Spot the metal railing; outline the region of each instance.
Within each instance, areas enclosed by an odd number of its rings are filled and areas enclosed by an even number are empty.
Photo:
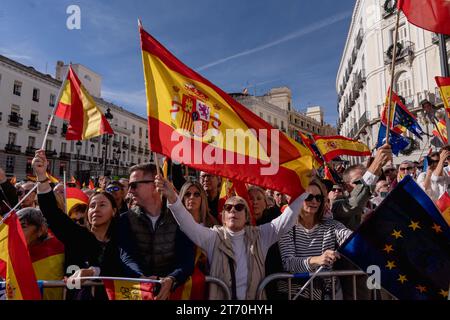
[[[315,273],[299,273],[295,274],[287,273],[276,273],[268,276],[261,281],[257,289],[256,298],[261,301],[263,298],[264,291],[267,285],[273,281],[278,280],[287,280],[287,286],[288,290],[287,295],[288,300],[295,300],[299,295],[298,291],[294,296],[292,280],[297,279],[307,280]],[[352,294],[353,300],[357,300],[357,290],[356,277],[367,276],[365,272],[358,270],[345,270],[341,271],[319,272],[316,276],[316,278],[331,278],[331,300],[336,300],[336,279],[340,277],[352,277]],[[313,279],[309,284],[309,296],[310,300],[314,300],[314,289],[316,288],[314,283],[315,279]],[[372,290],[373,292],[372,299],[377,300],[376,290]],[[392,298],[397,299],[393,295]]]
[[[108,277],[81,277],[77,279],[81,281],[80,286],[83,287],[87,287],[104,286],[103,282],[97,282],[104,280],[114,280],[134,282],[145,283],[161,283],[161,280],[137,278]],[[226,284],[220,279],[213,277],[209,276],[205,276],[205,283],[210,284],[214,284],[218,286],[223,290],[224,296],[224,300],[231,300],[231,294],[230,290]],[[39,286],[43,288],[68,288],[66,282],[62,280],[38,280]],[[0,285],[5,285],[5,281],[0,281]]]

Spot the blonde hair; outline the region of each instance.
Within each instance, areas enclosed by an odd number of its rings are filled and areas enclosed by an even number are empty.
[[[206,225],[207,216],[209,212],[208,201],[206,193],[200,183],[196,181],[189,180],[185,183],[184,183],[180,191],[180,197],[182,201],[183,205],[185,205],[184,202],[184,198],[189,188],[193,186],[198,189],[201,198],[200,213],[200,219],[199,223],[202,223]]]

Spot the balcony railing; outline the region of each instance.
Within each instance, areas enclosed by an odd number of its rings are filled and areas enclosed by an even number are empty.
[[[45,150],[46,156],[49,157],[55,157],[57,154],[58,153],[54,150]]]
[[[122,148],[124,149],[128,149],[129,148],[129,144],[124,142],[122,144]]]
[[[359,129],[363,127],[366,123],[367,125],[367,112],[364,112],[363,114],[358,121],[358,127]]]
[[[138,151],[137,150],[137,147],[134,145],[131,146],[131,151],[134,152]]]
[[[9,143],[5,145],[5,151],[11,153],[20,153],[21,151],[21,146]]]
[[[91,142],[98,143],[99,141],[99,137],[97,136],[98,137],[94,137],[90,139]]]
[[[356,49],[359,49],[360,48],[363,41],[363,31],[361,28],[358,32],[357,36],[355,41]]]
[[[28,128],[31,130],[36,130],[36,131],[41,129],[41,122],[34,120],[29,120],[28,124]]]
[[[71,159],[71,154],[66,152],[60,152],[60,159],[64,159],[69,160]]]
[[[49,134],[55,134],[57,133],[57,129],[56,125],[51,125],[49,130]],[[46,129],[47,131],[48,124],[46,125]]]
[[[139,147],[138,149],[138,153],[142,154],[144,151],[142,147]]]
[[[8,123],[12,126],[19,127],[23,125],[23,118],[21,116],[14,113],[13,113],[9,115]]]
[[[398,61],[404,58],[413,58],[414,56],[414,43],[413,43],[409,41],[405,41],[403,44],[399,42],[397,42],[397,50],[395,59]],[[388,49],[385,54],[385,64],[389,64],[392,62],[393,46],[392,44]]]
[[[150,154],[150,150],[146,149],[144,151],[145,155],[149,155]],[[282,130],[283,130],[283,129],[282,128]]]
[[[34,155],[36,150],[38,149],[31,146],[28,146],[26,149],[26,154],[29,155]]]
[[[118,141],[114,140],[113,143],[113,147],[119,147],[120,145],[120,141]]]

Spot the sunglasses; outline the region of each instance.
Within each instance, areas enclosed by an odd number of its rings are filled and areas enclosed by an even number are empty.
[[[332,191],[335,192],[341,192],[344,191],[340,188],[333,188]]]
[[[224,210],[227,212],[231,212],[231,211],[233,208],[234,207],[236,211],[240,211],[244,210],[245,206],[244,204],[240,203],[234,205],[230,204],[225,204],[224,206]]]
[[[142,181],[138,181],[130,182],[128,188],[131,189],[136,189],[138,186],[138,184],[147,183],[154,183],[155,180],[140,180]]]
[[[108,192],[116,192],[121,190],[122,189],[118,186],[112,186],[114,187],[109,187],[105,190]]]
[[[399,170],[402,171],[408,170],[412,170],[415,168],[411,167],[400,167]]]
[[[184,196],[188,198],[191,197],[192,194],[195,198],[197,198],[201,196],[200,192],[196,192],[192,193],[190,192],[186,192]]]
[[[316,199],[317,202],[322,202],[324,200],[324,196],[320,194],[315,195],[311,194],[309,194],[305,200],[306,201],[313,201],[311,200]]]

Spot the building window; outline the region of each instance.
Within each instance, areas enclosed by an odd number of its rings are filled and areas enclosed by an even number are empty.
[[[138,158],[138,164],[142,163],[141,162],[141,158]]]
[[[412,90],[411,82],[411,78],[407,72],[402,72],[398,77],[396,82],[395,89],[398,95],[400,95],[405,98],[411,97],[413,95]]]
[[[67,144],[66,142],[62,142],[61,145],[61,151],[62,153],[66,153],[67,151],[66,152],[67,148]]]
[[[49,105],[50,107],[54,107],[55,105],[56,96],[54,94],[50,94]]]
[[[271,115],[268,115],[268,121],[270,124],[272,120],[271,119]]]
[[[46,140],[46,146],[45,150],[52,151],[52,140]]]
[[[74,143],[76,142],[72,141],[71,140],[70,148],[70,152],[73,153],[74,151]]]
[[[132,133],[135,134],[136,132],[135,125],[132,125]]]
[[[146,138],[148,138],[148,129],[146,129]]]
[[[33,169],[32,166],[32,159],[27,159],[26,170],[26,174],[29,175],[34,175]]]
[[[34,148],[35,144],[35,140],[36,140],[34,136],[29,136],[28,141],[28,145],[26,146],[33,148]]]
[[[22,83],[20,81],[16,81],[14,82],[13,93],[14,95],[21,96]]]
[[[139,138],[142,138],[142,127],[139,127]]]
[[[284,122],[282,119],[281,124],[281,128],[284,129]]]
[[[304,122],[302,120],[301,122],[301,126],[303,129],[304,125]]]
[[[40,90],[36,88],[33,88],[33,95],[32,100],[38,102],[39,102],[39,100]]]
[[[14,173],[15,157],[13,156],[7,156],[6,159],[6,167],[5,169],[6,173],[12,174]]]
[[[13,132],[9,132],[8,139],[8,144],[13,145],[15,145],[16,141],[17,134]]]

